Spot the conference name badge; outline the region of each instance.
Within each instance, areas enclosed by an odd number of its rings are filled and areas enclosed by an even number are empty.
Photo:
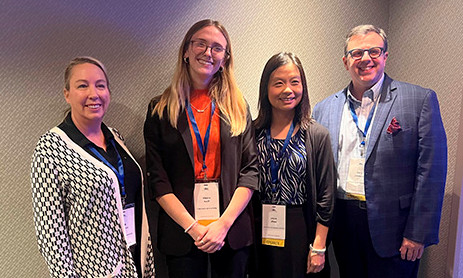
[[[286,206],[281,205],[262,204],[262,244],[267,245],[279,247],[284,247],[285,241],[286,214]]]
[[[201,182],[199,183],[195,183],[194,194],[194,198],[195,218],[199,224],[206,226],[211,223],[215,221],[220,217],[219,200],[219,182]]]
[[[350,160],[346,185],[346,191],[348,195],[356,199],[365,201],[364,178],[364,174],[365,158],[351,158]]]
[[[124,221],[125,235],[127,243],[129,247],[136,244],[135,222],[135,220],[134,203],[125,206],[123,210]]]

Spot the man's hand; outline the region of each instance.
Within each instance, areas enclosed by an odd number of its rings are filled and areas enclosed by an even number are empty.
[[[422,256],[424,251],[424,245],[418,242],[413,241],[408,239],[404,237],[403,240],[402,244],[399,250],[401,254],[401,258],[404,260],[414,261],[417,259],[421,259]]]

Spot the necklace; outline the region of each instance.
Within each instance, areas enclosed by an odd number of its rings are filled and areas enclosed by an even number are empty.
[[[210,103],[207,104],[205,108],[201,109],[199,109],[194,106],[192,106],[194,105],[190,103],[191,107],[192,107],[199,113],[204,113],[207,109],[208,108]]]

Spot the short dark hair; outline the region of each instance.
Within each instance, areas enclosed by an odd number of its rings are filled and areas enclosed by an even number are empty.
[[[272,73],[281,66],[291,63],[293,63],[299,70],[303,89],[301,101],[295,108],[295,119],[296,123],[300,124],[302,128],[307,129],[311,121],[311,109],[306,78],[300,59],[294,54],[290,52],[280,52],[280,53],[273,55],[267,62],[262,73],[259,91],[258,116],[254,122],[254,124],[257,129],[268,128],[270,127],[272,118],[272,107],[268,98],[268,84]]]
[[[350,40],[352,36],[359,35],[365,35],[371,32],[377,33],[382,39],[384,44],[383,49],[384,47],[383,52],[387,52],[388,48],[388,43],[387,36],[383,29],[380,28],[373,25],[358,25],[350,30],[350,31],[346,37],[345,43],[344,46],[344,54],[347,58],[347,51],[348,51],[347,47]]]

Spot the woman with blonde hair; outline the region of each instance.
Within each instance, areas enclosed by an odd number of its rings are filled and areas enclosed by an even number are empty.
[[[41,137],[34,151],[31,174],[35,226],[39,249],[46,261],[51,277],[118,277],[122,278],[145,277],[154,277],[154,260],[148,232],[148,227],[143,198],[143,177],[140,167],[125,145],[122,137],[116,129],[107,127],[102,121],[110,102],[109,82],[105,68],[102,63],[92,57],[77,57],[70,62],[65,71],[64,97],[71,108],[63,122],[50,130]]]
[[[212,277],[245,277],[246,269],[250,246],[253,242],[252,219],[252,211],[249,201],[258,184],[257,159],[255,141],[251,123],[251,117],[244,99],[236,84],[233,72],[233,56],[229,34],[219,22],[207,19],[197,22],[187,32],[180,47],[177,64],[171,85],[164,92],[161,96],[153,99],[150,103],[144,128],[148,182],[150,197],[158,202],[161,208],[156,220],[158,224],[157,240],[160,252],[166,255],[169,277],[207,277],[209,260]]]

